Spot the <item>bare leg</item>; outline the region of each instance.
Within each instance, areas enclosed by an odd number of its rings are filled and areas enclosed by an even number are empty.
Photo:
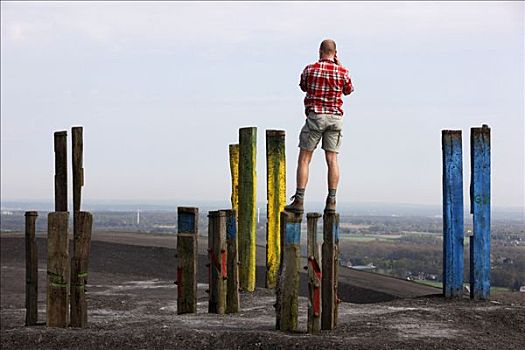
[[[335,152],[327,151],[325,151],[325,156],[328,168],[328,189],[337,189],[339,180],[339,168],[337,155],[339,155]]]
[[[309,174],[309,165],[312,158],[313,152],[305,149],[300,149],[298,160],[297,174],[296,181],[297,188],[304,189],[307,185]]]

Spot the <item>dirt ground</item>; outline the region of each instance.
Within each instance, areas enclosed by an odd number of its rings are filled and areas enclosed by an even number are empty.
[[[47,328],[43,325],[24,327],[25,275],[24,244],[22,236],[3,235],[1,239],[1,296],[0,301],[1,349],[147,349],[153,348],[216,349],[317,349],[321,348],[342,349],[461,349],[465,348],[488,349],[514,349],[525,348],[525,293],[503,293],[494,295],[489,302],[473,302],[467,298],[450,301],[436,295],[411,298],[380,297],[373,292],[367,301],[365,288],[352,289],[352,283],[344,275],[339,282],[348,284],[343,300],[356,298],[358,302],[342,302],[339,306],[339,323],[334,331],[324,331],[319,335],[306,334],[307,298],[300,297],[300,329],[296,334],[285,333],[275,330],[274,291],[262,288],[241,295],[241,312],[233,315],[220,315],[208,314],[205,274],[199,273],[199,298],[197,314],[176,315],[176,287],[173,283],[175,249],[143,243],[149,239],[140,236],[132,245],[133,236],[126,237],[127,242],[114,243],[109,239],[93,240],[87,291],[89,327],[84,329],[67,329]],[[45,240],[41,237],[38,241],[39,249],[39,321],[45,323],[45,281],[46,277]],[[357,297],[351,297],[352,291],[363,294]]]

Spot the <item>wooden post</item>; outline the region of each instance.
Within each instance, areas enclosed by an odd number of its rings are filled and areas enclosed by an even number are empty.
[[[321,329],[326,330],[333,330],[337,324],[338,302],[337,290],[338,278],[338,266],[339,254],[338,250],[339,232],[339,214],[335,213],[325,213],[323,220],[323,236],[324,240],[322,246],[322,301],[321,324]]]
[[[26,297],[25,301],[26,313],[25,325],[28,326],[36,325],[38,318],[38,256],[35,233],[37,228],[35,224],[38,213],[35,211],[29,211],[25,213],[25,243],[26,265]]]
[[[72,127],[72,158],[73,180],[73,209],[75,213],[81,210],[81,190],[84,183],[83,155],[83,127]],[[74,221],[76,218],[74,216]]]
[[[320,265],[321,260],[320,257],[319,246],[317,242],[317,226],[318,220],[322,215],[319,213],[307,213],[307,236],[308,282],[309,297],[308,312],[308,316],[307,329],[308,333],[318,333],[321,328],[321,281],[322,277]]]
[[[277,300],[280,304],[279,308],[281,317],[276,319],[281,331],[296,331],[298,324],[298,303],[300,272],[300,256],[301,258],[300,243],[301,225],[302,215],[285,212],[285,215],[281,218],[285,220],[284,229],[282,268],[280,277],[279,296]]]
[[[224,314],[226,307],[226,300],[227,264],[226,235],[226,211],[210,211],[208,215],[209,220],[208,231],[208,254],[209,260],[208,264],[209,270],[209,302],[208,313]]]
[[[491,154],[490,135],[490,128],[485,124],[480,128],[471,128],[471,183],[470,187],[471,211],[473,215],[473,234],[470,238],[470,297],[474,299],[487,300],[490,294],[490,241],[491,191],[490,186],[491,168],[490,152]]]
[[[55,212],[66,212],[68,204],[67,193],[67,132],[65,131],[54,132],[55,170]]]
[[[238,211],[239,196],[238,192],[239,184],[239,144],[229,144],[229,154],[231,177],[232,189],[231,198],[232,208],[237,216]]]
[[[226,210],[226,234],[227,256],[227,271],[228,273],[226,299],[226,313],[237,313],[239,310],[239,306],[240,302],[239,297],[238,270],[237,241],[237,226],[235,212],[232,210]]]
[[[196,279],[197,267],[198,223],[198,208],[184,207],[178,207],[178,220],[177,251],[178,262],[177,271],[177,300],[177,314],[194,313],[197,311],[197,277]]]
[[[282,310],[281,303],[281,284],[283,268],[283,254],[280,254],[280,259],[278,271],[275,292],[276,290],[276,302],[274,305],[276,313],[276,330],[281,330],[281,308]],[[284,248],[284,240],[286,229],[286,225],[288,213],[285,211],[280,212],[280,246]]]
[[[256,145],[257,127],[248,127],[239,129],[239,197],[238,234],[240,270],[239,269],[240,289],[247,291],[254,291],[256,278],[256,173]]]
[[[463,251],[464,247],[464,225],[463,202],[463,181],[462,158],[462,135],[460,130],[442,130],[443,181],[443,293],[445,297],[461,297],[463,293],[464,255]]]
[[[267,176],[267,221],[266,234],[266,288],[275,288],[280,258],[281,249],[280,242],[280,214],[286,204],[286,168],[285,145],[285,130],[266,130],[266,154]]]
[[[85,290],[87,282],[90,245],[93,218],[90,212],[75,212],[74,226],[73,257],[71,260],[71,290],[70,313],[71,322],[70,323],[72,327],[87,327],[87,304]]]
[[[69,263],[68,240],[68,226],[69,212],[52,212],[48,214],[48,242],[47,293],[47,326],[52,327],[67,327],[68,323],[68,309],[69,304],[68,295],[68,279]]]

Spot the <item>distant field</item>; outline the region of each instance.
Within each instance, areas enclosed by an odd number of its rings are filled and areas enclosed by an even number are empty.
[[[414,282],[439,288],[442,288],[442,282],[429,281],[425,280],[415,280]],[[495,294],[500,293],[507,292],[511,291],[507,288],[501,287],[491,287],[490,290],[491,294]],[[469,284],[465,282],[464,286],[469,286]]]

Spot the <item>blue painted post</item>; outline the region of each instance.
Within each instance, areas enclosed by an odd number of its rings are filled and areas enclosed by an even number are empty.
[[[276,308],[276,320],[277,329],[284,331],[296,331],[298,324],[298,302],[300,274],[300,256],[301,258],[300,243],[301,227],[302,215],[298,215],[293,213],[281,212],[281,241],[282,243],[281,266],[279,270],[278,282],[276,292],[277,299]]]
[[[443,181],[443,293],[445,297],[458,297],[462,295],[464,275],[464,223],[463,200],[463,181],[462,158],[462,134],[460,130],[442,130]]]
[[[490,293],[490,182],[491,173],[490,168],[490,129],[486,124],[479,128],[471,128],[471,183],[470,188],[471,212],[473,215],[473,236],[470,237],[470,298],[475,299],[488,300]]]
[[[196,277],[197,267],[198,221],[198,208],[178,207],[178,223],[177,246],[177,282],[177,314],[191,313],[195,313],[197,304],[197,281]]]

